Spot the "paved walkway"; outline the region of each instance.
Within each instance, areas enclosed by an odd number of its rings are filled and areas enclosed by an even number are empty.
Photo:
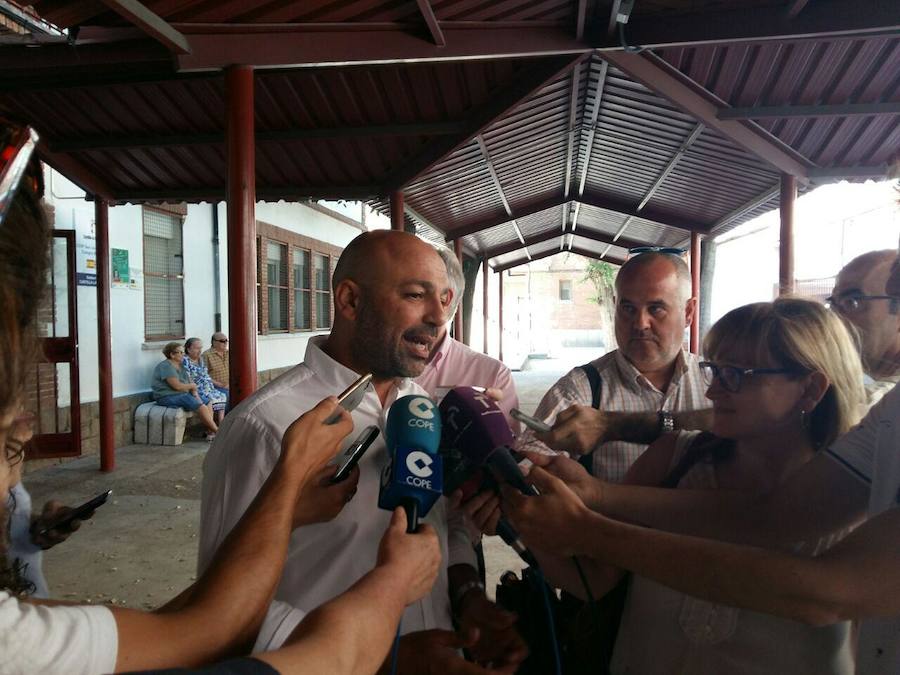
[[[110,501],[67,542],[45,553],[44,570],[54,597],[76,601],[111,603],[137,608],[152,608],[161,605],[191,583],[195,573],[202,463],[208,446],[205,442],[190,442],[176,448],[135,445],[117,450],[115,471],[110,474],[99,473],[97,457],[87,457],[60,465],[36,470],[27,474],[26,483],[37,508],[52,497],[74,506],[107,489],[114,490]],[[544,393],[569,365],[543,360],[537,369],[514,373],[522,410],[531,414]],[[486,541],[486,554],[489,573],[488,586],[491,591],[502,570],[520,568],[518,558],[495,537]]]

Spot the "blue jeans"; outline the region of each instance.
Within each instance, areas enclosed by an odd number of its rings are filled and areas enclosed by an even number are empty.
[[[157,405],[174,408],[181,408],[194,412],[203,404],[193,394],[184,392],[177,394],[164,396],[154,401]]]

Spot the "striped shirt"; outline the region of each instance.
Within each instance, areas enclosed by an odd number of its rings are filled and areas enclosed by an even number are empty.
[[[202,353],[201,357],[206,366],[211,378],[225,387],[229,387],[229,356],[227,350],[224,354],[220,354],[212,348]]]
[[[661,392],[630,363],[619,350],[614,350],[592,362],[602,379],[600,410],[620,412],[657,412],[661,410],[683,412],[709,408],[711,403],[705,397],[706,386],[700,373],[698,357],[683,350],[678,355],[674,374],[666,392]],[[559,412],[575,405],[591,406],[593,398],[589,381],[583,370],[575,368],[564,376],[545,394],[536,411],[535,416],[551,425]],[[593,474],[609,482],[621,482],[632,463],[646,450],[647,445],[618,441],[599,444],[593,451]],[[517,441],[517,449],[548,453],[553,451],[536,439],[532,431],[526,430]]]

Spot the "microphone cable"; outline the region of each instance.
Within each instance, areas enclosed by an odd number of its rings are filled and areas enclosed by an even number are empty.
[[[536,565],[532,565],[531,569],[533,570],[537,581],[541,588],[541,594],[547,615],[549,632],[554,660],[554,671],[555,675],[562,675],[562,666],[558,641],[556,633],[555,620],[549,596],[549,587],[540,568]]]
[[[577,556],[571,556],[575,566],[586,595],[588,604],[595,604],[596,602],[590,586],[589,581],[586,575],[580,561]]]

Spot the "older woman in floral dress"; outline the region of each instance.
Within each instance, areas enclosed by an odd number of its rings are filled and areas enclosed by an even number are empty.
[[[213,381],[201,356],[203,349],[202,341],[198,338],[193,337],[186,340],[184,347],[185,353],[182,364],[198,387],[198,393],[203,403],[211,405],[217,424],[220,424],[227,408],[228,398],[226,393],[215,387]]]

